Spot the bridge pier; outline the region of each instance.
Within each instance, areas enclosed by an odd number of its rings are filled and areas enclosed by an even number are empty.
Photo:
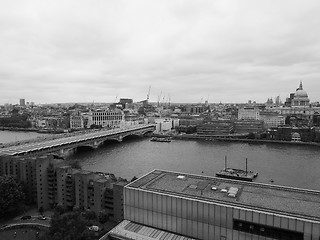
[[[92,148],[97,149],[102,143],[103,145],[103,141],[94,141],[92,145],[91,144]]]
[[[55,156],[56,155],[61,158],[65,158],[68,154],[72,154],[77,150],[74,148],[64,148],[62,149],[61,149],[55,152]]]

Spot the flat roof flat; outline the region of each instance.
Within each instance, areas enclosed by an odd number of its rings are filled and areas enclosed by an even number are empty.
[[[127,185],[125,188],[129,188],[140,189],[153,192],[160,193],[201,200],[222,204],[235,206],[279,214],[289,215],[295,217],[300,217],[316,221],[320,221],[320,191],[311,190],[288,187],[275,185],[241,181],[214,177],[204,176],[159,170],[155,170]],[[231,187],[236,188],[238,191],[235,197],[228,196],[228,192]]]
[[[180,235],[170,232],[147,226],[137,223],[126,220],[124,220],[120,223],[114,228],[98,240],[104,240],[111,239],[107,236],[111,236],[117,238],[115,239],[133,240],[131,239],[140,240],[195,240],[195,239]]]

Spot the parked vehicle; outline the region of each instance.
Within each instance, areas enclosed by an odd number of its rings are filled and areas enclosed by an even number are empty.
[[[28,216],[23,216],[22,215],[21,220],[27,220],[31,219],[31,216],[27,215]]]
[[[37,219],[42,220],[46,220],[47,218],[43,215],[41,215],[37,217],[39,218]]]

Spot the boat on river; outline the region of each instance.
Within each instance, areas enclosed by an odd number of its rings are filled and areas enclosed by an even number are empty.
[[[216,173],[217,178],[218,177],[232,179],[240,180],[245,181],[253,181],[258,175],[258,173],[257,172],[249,171],[247,169],[247,157],[246,160],[246,168],[245,170],[241,169],[229,168],[227,166],[227,158],[225,158],[225,168],[222,170]]]
[[[152,137],[150,141],[161,142],[171,142],[171,138],[167,137]]]

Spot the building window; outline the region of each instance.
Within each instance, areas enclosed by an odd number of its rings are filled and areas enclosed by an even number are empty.
[[[303,233],[301,232],[278,228],[265,225],[259,224],[254,223],[236,219],[234,219],[233,222],[233,229],[243,232],[245,232],[257,235],[275,239],[294,240],[303,240]]]

